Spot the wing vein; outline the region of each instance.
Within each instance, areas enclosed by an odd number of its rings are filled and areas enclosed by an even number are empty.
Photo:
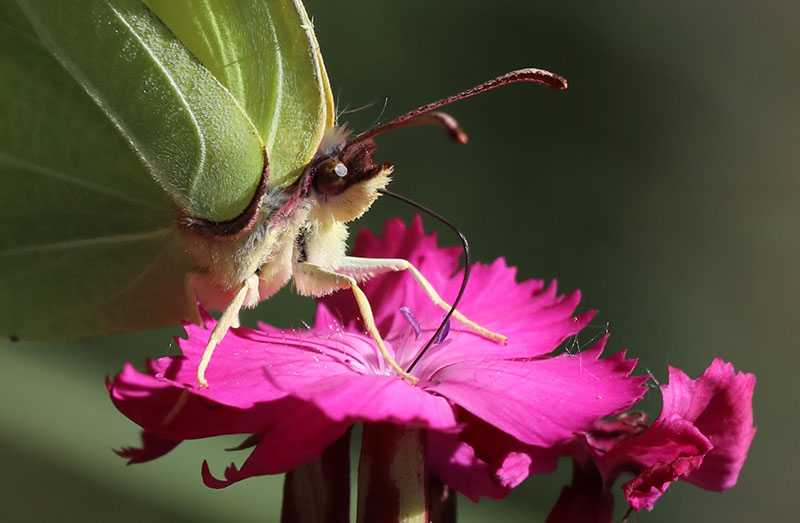
[[[158,207],[151,202],[130,197],[130,196],[115,191],[109,188],[89,182],[85,180],[73,177],[67,174],[48,167],[43,166],[19,159],[15,158],[0,151],[0,164],[36,173],[64,182],[74,185],[96,192],[141,205],[150,208],[157,209]]]
[[[278,125],[280,120],[279,115],[283,97],[284,72],[283,63],[283,55],[278,41],[274,19],[270,6],[265,3],[264,7],[270,27],[269,33],[272,37],[275,54],[276,73],[273,87],[276,91],[272,117],[269,119],[270,123],[269,128],[265,134],[264,139],[265,148],[269,155],[272,153],[272,147],[276,138]]]
[[[41,41],[52,55],[58,60],[67,71],[78,83],[88,95],[105,114],[132,148],[136,154],[149,171],[155,175],[157,170],[152,159],[139,145],[136,139],[125,125],[124,120],[115,113],[79,67],[67,57],[67,53],[59,46],[49,33],[46,27],[36,15],[32,8],[27,3],[19,2],[20,7],[33,26]]]
[[[164,228],[149,232],[124,234],[72,240],[12,248],[8,248],[0,250],[0,256],[26,255],[31,253],[55,250],[80,248],[96,246],[145,241],[170,234],[172,230],[168,228]]]
[[[230,36],[224,35],[214,11],[208,1],[209,0],[205,0],[205,9],[208,14],[208,21],[211,26],[210,34],[213,36],[214,46],[217,48],[221,58],[220,62],[224,65],[224,75],[228,76],[228,70],[229,66],[235,67],[236,81],[228,77],[228,88],[235,100],[237,97],[243,104],[246,99],[246,87],[244,84],[241,65],[239,59],[237,47],[232,45],[226,45],[226,41],[230,40]],[[210,40],[207,47],[212,48]],[[208,37],[208,33],[204,31],[204,36]]]
[[[123,25],[125,25],[133,36],[140,44],[145,52],[151,57],[158,69],[173,89],[175,93],[178,97],[193,125],[199,148],[197,156],[197,165],[195,169],[189,194],[196,194],[196,186],[200,179],[199,174],[203,172],[207,155],[205,139],[201,130],[195,114],[181,89],[175,81],[172,75],[165,67],[161,61],[147,44],[140,36],[135,29],[114,7],[109,4],[110,9]]]

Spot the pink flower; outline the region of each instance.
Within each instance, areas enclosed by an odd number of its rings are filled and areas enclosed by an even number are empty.
[[[123,451],[134,462],[164,455],[177,441],[226,434],[256,434],[255,445],[242,467],[229,466],[222,481],[213,477],[204,462],[203,479],[209,487],[220,488],[248,477],[292,470],[316,456],[355,423],[385,422],[428,430],[429,467],[441,480],[476,501],[481,496],[500,498],[530,473],[552,470],[563,445],[572,440],[574,433],[589,430],[599,418],[625,411],[643,396],[645,378],[629,376],[637,360],[625,359],[623,352],[600,360],[606,337],[585,352],[552,354],[566,338],[576,335],[591,319],[593,312],[574,316],[580,293],[558,296],[555,287],[538,280],[515,282],[515,270],[499,260],[490,265],[475,265],[459,310],[478,324],[508,336],[507,346],[486,339],[454,321],[446,338],[426,352],[411,373],[420,380],[413,385],[394,374],[361,324],[354,300],[348,292],[339,292],[320,301],[313,329],[290,332],[261,324],[258,330],[239,328],[228,334],[218,348],[207,372],[210,388],[195,388],[195,371],[214,322],[206,317],[206,329],[187,324],[187,339],[177,340],[184,356],[164,358],[149,363],[145,375],[128,366],[108,385],[112,400],[123,413],[145,429],[144,448]],[[428,299],[409,275],[399,273],[376,278],[362,286],[373,308],[376,323],[396,361],[407,369],[445,314]],[[424,235],[419,218],[407,227],[397,219],[388,222],[382,238],[363,230],[357,239],[354,256],[410,259],[444,297],[455,297],[462,277],[457,271],[460,248],[437,248],[434,235]]]
[[[598,422],[595,429],[586,436],[579,436],[574,452],[573,485],[565,488],[548,521],[552,523],[580,520],[574,511],[578,508],[587,521],[610,522],[613,499],[608,490],[622,472],[633,472],[636,476],[622,486],[627,501],[634,510],[652,509],[656,500],[663,494],[671,483],[680,479],[709,490],[722,491],[735,485],[756,429],[753,425],[752,400],[755,378],[752,374],[736,373],[732,365],[716,358],[700,378],[693,380],[679,369],[669,367],[669,384],[662,386],[663,406],[660,417],[648,427],[645,415],[625,414],[610,422]]]

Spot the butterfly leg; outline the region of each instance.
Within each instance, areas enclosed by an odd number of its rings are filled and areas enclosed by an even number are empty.
[[[354,277],[325,269],[317,265],[306,262],[300,262],[295,265],[294,272],[295,281],[301,294],[306,294],[316,296],[321,296],[337,290],[350,288],[353,293],[362,318],[368,331],[376,343],[382,355],[390,366],[405,379],[412,383],[416,383],[418,379],[410,375],[401,367],[397,363],[389,353],[382,339],[375,323],[371,307],[366,296],[359,287],[357,281]]]
[[[200,387],[207,387],[208,383],[205,377],[205,373],[215,348],[231,327],[238,325],[238,314],[242,307],[249,292],[258,290],[259,284],[259,280],[257,274],[247,278],[238,291],[221,316],[212,332],[197,369],[197,382]]]
[[[452,306],[442,299],[434,288],[414,265],[405,259],[348,257],[344,258],[337,268],[338,272],[354,277],[358,281],[364,281],[389,272],[408,271],[429,298],[438,306],[444,310],[449,312]],[[466,326],[487,338],[501,342],[506,343],[506,336],[496,333],[485,328],[468,319],[458,311],[454,310],[453,317]]]

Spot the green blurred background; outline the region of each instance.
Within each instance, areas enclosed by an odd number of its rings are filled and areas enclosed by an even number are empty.
[[[800,179],[797,175],[800,108],[800,4],[794,2],[705,1],[584,3],[579,9],[555,2],[526,1],[394,2],[307,0],[340,109],[374,103],[374,107],[341,117],[359,130],[373,123],[388,98],[384,119],[523,65],[546,68],[569,78],[570,90],[560,93],[533,86],[513,86],[450,107],[471,137],[468,146],[455,146],[434,129],[405,130],[379,138],[379,158],[397,166],[392,189],[420,201],[455,221],[469,237],[476,259],[488,261],[502,255],[519,268],[520,278],[558,278],[562,290],[583,289],[583,308],[601,310],[581,342],[609,327],[612,350],[626,348],[662,381],[670,364],[697,376],[717,355],[758,376],[754,405],[758,431],[737,487],[723,495],[674,484],[651,513],[635,514],[630,521],[793,521],[800,504],[790,473],[800,469],[798,454],[789,444],[798,428],[797,388],[791,378],[800,359],[796,332],[800,215]],[[256,478],[220,492],[202,486],[200,460],[208,457],[214,472],[243,457],[221,451],[237,439],[187,443],[156,463],[127,467],[110,449],[139,442],[137,428],[112,408],[102,382],[125,362],[177,353],[166,331],[57,346],[3,343],[0,353],[0,457],[0,521],[110,521],[131,522],[278,521],[281,477]],[[505,502],[461,503],[462,521],[541,522],[570,474],[566,460],[556,475],[530,479]],[[288,326],[311,320],[313,303],[284,292],[246,317]],[[395,201],[380,201],[358,225],[380,230],[386,217],[414,215]],[[658,394],[644,404],[654,418],[660,410]]]

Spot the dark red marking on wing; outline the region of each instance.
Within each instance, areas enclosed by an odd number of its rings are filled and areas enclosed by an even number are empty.
[[[181,226],[208,237],[222,241],[231,241],[239,238],[250,230],[255,224],[258,218],[269,177],[269,164],[266,149],[263,150],[264,166],[260,181],[250,202],[240,215],[230,220],[219,222],[189,216],[182,212],[179,221]]]

